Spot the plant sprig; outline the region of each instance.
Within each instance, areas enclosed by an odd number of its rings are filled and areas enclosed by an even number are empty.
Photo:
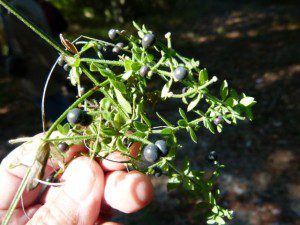
[[[198,137],[197,132],[199,128],[204,127],[212,133],[217,132],[221,133],[224,126],[228,124],[237,124],[238,120],[252,119],[252,107],[256,102],[253,98],[243,93],[239,94],[228,85],[227,81],[223,81],[216,97],[210,90],[211,86],[215,86],[218,80],[216,76],[210,78],[206,69],[200,67],[200,61],[184,57],[172,48],[171,33],[165,35],[167,44],[158,41],[152,31],[133,22],[134,26],[137,30],[138,36],[127,35],[125,31],[114,30],[110,33],[111,37],[121,39],[123,44],[110,42],[83,36],[73,44],[63,38],[63,43],[67,50],[63,49],[46,36],[28,20],[21,20],[32,29],[60,52],[60,61],[68,65],[69,70],[68,78],[79,92],[83,79],[89,80],[94,86],[90,91],[78,94],[79,98],[54,122],[44,137],[42,143],[51,143],[47,146],[57,146],[64,141],[68,146],[83,142],[89,150],[89,156],[93,158],[98,157],[104,160],[111,153],[119,151],[129,160],[120,161],[144,173],[151,174],[158,168],[169,177],[168,188],[184,188],[199,200],[198,207],[204,207],[208,209],[207,218],[207,224],[225,224],[225,219],[232,219],[232,212],[219,206],[217,200],[220,190],[212,190],[223,166],[214,160],[215,170],[212,176],[208,179],[203,178],[204,171],[192,171],[189,160],[185,158],[183,169],[178,169],[173,162],[180,146],[177,136],[179,131],[188,132],[193,142],[197,142]],[[179,119],[175,125],[158,112],[156,112],[157,118],[161,120],[161,125],[154,127],[150,118],[154,117],[147,112],[150,100],[154,103],[169,99],[181,100],[186,106],[178,109]],[[134,141],[142,144],[143,149],[137,157],[131,157],[129,147]],[[159,80],[164,84],[161,90],[151,91],[148,87],[152,80]],[[1,4],[20,18],[24,18],[5,1],[0,0]],[[139,162],[143,160],[152,162],[146,169],[139,166]],[[175,83],[181,83],[185,88],[181,91],[175,88]],[[23,181],[17,195],[18,199],[24,190]],[[91,97],[95,92],[102,95],[101,99]],[[153,143],[151,138],[158,135],[162,138]],[[13,208],[7,215],[5,221],[9,221]],[[113,57],[106,57],[112,50],[114,53]],[[68,123],[63,124],[64,118],[68,118]],[[87,52],[94,57],[85,57]],[[200,106],[207,104],[206,110]],[[24,182],[28,182],[28,176]],[[14,203],[19,201],[14,199]],[[72,49],[71,53],[68,49]]]

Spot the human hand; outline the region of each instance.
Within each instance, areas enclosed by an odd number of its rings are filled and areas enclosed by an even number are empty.
[[[118,223],[110,222],[106,222],[108,216],[114,209],[126,213],[132,213],[141,209],[150,203],[153,197],[153,187],[149,178],[145,175],[136,171],[127,172],[123,171],[126,167],[120,163],[116,163],[105,160],[99,163],[85,156],[81,156],[71,161],[60,180],[65,183],[61,186],[55,187],[51,187],[45,192],[40,200],[36,200],[41,190],[41,184],[34,190],[29,192],[25,191],[23,195],[23,201],[26,213],[30,219],[29,221],[21,207],[21,203],[19,203],[11,219],[11,224],[16,225],[28,224],[32,225],[41,224],[49,224],[54,225],[59,224],[70,225],[81,224],[121,225]],[[33,142],[28,144],[24,144],[12,151],[2,162],[0,168],[0,221],[2,221],[17,190],[27,169],[26,165],[30,165],[34,157],[35,149],[37,149],[37,143]],[[67,162],[80,152],[86,151],[83,146],[72,146],[67,152]],[[132,156],[136,156],[140,147],[138,143],[134,143],[130,149]],[[121,161],[125,159],[116,152],[108,157],[114,160]],[[53,165],[49,160],[46,170],[46,177],[53,171]],[[20,160],[24,164],[11,169],[10,165]]]

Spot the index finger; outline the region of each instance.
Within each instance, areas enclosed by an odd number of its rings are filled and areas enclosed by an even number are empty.
[[[103,170],[106,171],[110,171],[123,170],[126,168],[125,165],[124,161],[126,161],[130,160],[130,157],[129,157],[122,155],[122,153],[118,151],[117,151],[110,154],[105,158],[103,158],[100,160],[100,164]],[[130,146],[129,151],[130,155],[135,158],[137,157],[140,151],[141,145],[141,143],[135,142]]]

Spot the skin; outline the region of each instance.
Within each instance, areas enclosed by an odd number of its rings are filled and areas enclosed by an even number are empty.
[[[61,186],[57,187],[51,187],[37,200],[41,188],[40,186],[34,190],[23,194],[23,200],[26,212],[30,219],[29,221],[19,204],[12,217],[10,224],[16,224],[21,225],[25,224],[32,225],[42,224],[49,225],[63,224],[68,225],[91,225],[95,224],[100,225],[121,225],[121,224],[107,221],[114,213],[114,211],[120,211],[126,213],[133,213],[143,208],[151,202],[153,198],[153,187],[149,178],[145,175],[136,171],[124,172],[125,165],[106,161],[95,161],[83,155],[72,160],[59,181],[65,183]],[[10,165],[20,161],[26,165],[30,165],[34,157],[39,141],[28,144],[24,144],[12,151],[2,162],[0,166],[0,223],[3,219],[28,167],[23,165],[18,166],[10,169]],[[69,161],[81,152],[88,151],[82,146],[72,146],[67,153],[66,161]],[[53,162],[49,161],[46,170],[46,177],[58,166]],[[138,154],[140,145],[136,142],[130,149],[130,153],[134,157]],[[110,158],[116,160],[124,161],[127,160],[116,151]]]

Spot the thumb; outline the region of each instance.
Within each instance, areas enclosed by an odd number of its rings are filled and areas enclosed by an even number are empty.
[[[62,187],[51,187],[45,198],[45,204],[40,208],[29,222],[28,224],[62,224],[67,225],[80,224],[84,225],[94,224],[97,219],[100,212],[101,200],[103,195],[104,183],[104,176],[101,167],[94,161],[87,157],[81,157],[72,161],[61,178],[66,182]]]

